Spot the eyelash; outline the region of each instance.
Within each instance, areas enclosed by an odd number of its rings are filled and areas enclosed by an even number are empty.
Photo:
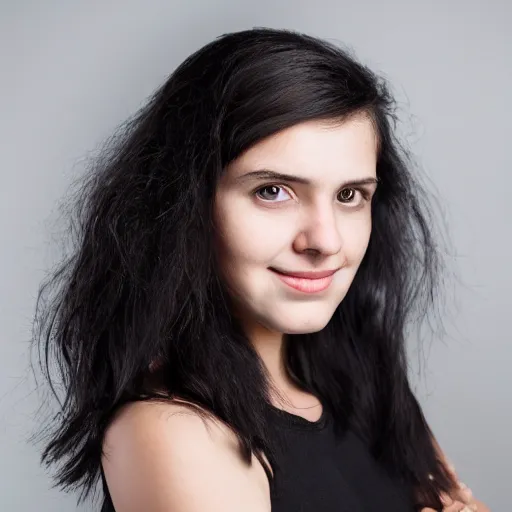
[[[274,201],[262,198],[258,196],[258,193],[262,191],[271,187],[275,187],[281,189],[287,189],[283,185],[277,184],[266,184],[253,191],[253,195],[263,202],[270,203],[280,203],[286,201]],[[360,193],[364,202],[368,201],[370,197],[370,193],[366,189],[362,188],[352,187],[346,187],[342,189],[341,188],[340,193],[344,190],[352,190]],[[352,202],[345,202],[341,201],[341,204],[347,205]],[[356,206],[352,207],[356,209]]]

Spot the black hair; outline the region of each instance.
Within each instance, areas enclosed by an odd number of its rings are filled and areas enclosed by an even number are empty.
[[[396,134],[396,103],[385,80],[357,61],[351,53],[332,43],[294,31],[258,28],[224,35],[189,56],[131,119],[110,139],[79,184],[71,203],[69,236],[74,248],[40,285],[34,324],[34,341],[39,350],[39,362],[56,397],[58,387],[65,392],[41,457],[45,465],[61,464],[55,478],[56,485],[81,490],[80,500],[87,496],[100,476],[103,434],[118,409],[130,401],[183,398],[226,422],[238,436],[241,452],[248,464],[253,452],[271,475],[261,454],[274,463],[272,443],[267,434],[265,409],[269,401],[269,384],[263,363],[230,311],[229,299],[214,257],[212,207],[216,184],[226,165],[260,140],[298,123],[314,120],[339,123],[363,113],[371,119],[378,137],[377,188],[372,205],[372,231],[367,251],[349,290],[326,327],[317,333],[285,336],[287,371],[302,387],[318,395],[340,429],[351,427],[367,442],[375,458],[415,490],[417,504],[441,508],[439,494],[455,485],[436,452],[431,432],[409,383],[406,344],[407,325],[425,316],[435,304],[444,267],[432,227],[431,205]],[[102,511],[113,511],[106,486]],[[230,378],[219,378],[219,368],[229,372]],[[54,361],[59,375],[51,375]]]

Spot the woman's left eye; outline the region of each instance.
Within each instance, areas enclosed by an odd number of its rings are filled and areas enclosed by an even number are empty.
[[[357,202],[358,204],[368,199],[366,192],[357,189],[351,188],[343,188],[339,194],[340,202],[345,203],[352,203]],[[360,198],[358,201],[354,199],[359,194]]]

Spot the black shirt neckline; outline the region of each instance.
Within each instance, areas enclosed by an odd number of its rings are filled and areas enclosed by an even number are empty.
[[[325,407],[322,403],[322,413],[320,418],[315,421],[311,421],[303,417],[281,409],[271,404],[268,404],[273,421],[284,427],[302,430],[322,430],[328,425],[328,415]]]

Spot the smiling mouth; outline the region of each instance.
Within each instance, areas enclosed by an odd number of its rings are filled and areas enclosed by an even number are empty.
[[[302,272],[286,273],[273,268],[269,268],[283,283],[294,289],[304,293],[317,293],[327,289],[333,280],[337,270],[333,270],[320,272]]]
[[[334,269],[330,270],[318,271],[286,271],[278,269],[273,267],[268,267],[273,271],[280,274],[285,275],[302,278],[313,279],[317,279],[330,276],[339,270],[339,268]]]

